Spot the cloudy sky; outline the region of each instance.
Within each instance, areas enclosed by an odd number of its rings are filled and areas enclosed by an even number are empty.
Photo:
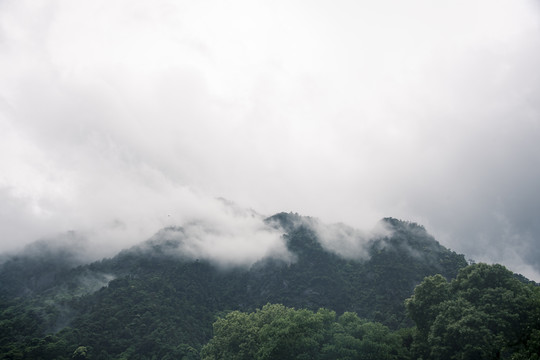
[[[540,282],[540,3],[532,0],[430,0],[332,1],[315,0],[153,1],[70,1],[0,0],[0,251],[10,251],[32,241],[73,230],[85,235],[98,248],[113,251],[148,238],[161,227],[203,218],[225,218],[223,204],[213,199],[223,197],[267,216],[284,210],[317,217],[326,222],[343,222],[362,229],[370,229],[381,217],[390,216],[421,223],[443,244],[476,260],[502,263]]]

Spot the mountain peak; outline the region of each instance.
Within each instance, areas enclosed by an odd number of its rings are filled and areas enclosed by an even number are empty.
[[[391,230],[412,231],[416,231],[423,232],[427,233],[425,227],[415,222],[407,221],[398,219],[391,217],[386,217],[381,220],[383,223],[391,228]]]

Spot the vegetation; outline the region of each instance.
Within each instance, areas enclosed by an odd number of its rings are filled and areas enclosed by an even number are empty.
[[[407,349],[402,345],[402,339],[383,325],[362,320],[354,313],[347,312],[338,317],[334,311],[320,309],[316,312],[304,309],[298,310],[280,305],[268,305],[250,314],[237,311],[232,312],[214,323],[214,336],[202,350],[202,360],[229,359],[233,360],[302,359],[379,359],[408,359]]]
[[[406,301],[408,311],[416,326],[416,330],[413,349],[416,358],[437,359],[536,359],[540,359],[540,287],[520,281],[502,265],[475,264],[462,269],[456,279],[450,282],[439,275],[427,277],[415,290],[413,296]]]
[[[269,223],[286,229],[285,239],[289,250],[297,256],[292,264],[276,259],[264,259],[248,268],[243,267],[219,268],[207,261],[178,256],[179,243],[160,235],[145,244],[122,252],[113,258],[86,265],[74,265],[73,257],[54,256],[44,251],[5,260],[0,266],[0,359],[349,359],[486,359],[490,358],[537,359],[540,340],[540,297],[538,287],[517,277],[502,266],[479,264],[467,267],[463,257],[441,246],[420,225],[391,219],[384,220],[392,230],[390,235],[372,240],[366,247],[367,259],[345,259],[325,249],[309,221],[297,215],[282,213],[268,219]],[[179,227],[163,231],[183,231]]]
[[[354,313],[346,312],[339,317],[332,311],[320,308],[317,312],[287,308],[281,305],[268,305],[250,314],[234,311],[214,323],[214,336],[201,351],[203,360],[231,359],[388,359],[476,360],[491,359],[535,360],[540,358],[540,287],[519,280],[509,271],[501,265],[475,264],[462,269],[456,279],[450,282],[440,275],[427,277],[415,290],[413,296],[406,301],[408,312],[417,325],[414,329],[405,329],[393,332],[382,324],[362,320]]]

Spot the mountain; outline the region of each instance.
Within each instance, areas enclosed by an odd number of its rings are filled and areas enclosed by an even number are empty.
[[[95,359],[126,358],[134,359],[169,358],[198,358],[198,350],[212,337],[212,322],[232,310],[252,311],[269,303],[278,303],[290,307],[316,310],[322,307],[333,310],[337,313],[354,312],[360,317],[396,329],[413,325],[406,315],[404,301],[411,296],[415,287],[427,276],[439,274],[448,279],[455,278],[459,270],[467,265],[464,257],[442,246],[418,224],[387,218],[381,221],[382,232],[377,235],[364,237],[361,243],[349,251],[343,252],[349,238],[362,239],[355,230],[342,224],[326,225],[315,219],[290,213],[279,213],[265,220],[266,226],[283,231],[283,240],[291,256],[284,258],[269,256],[247,266],[232,265],[224,266],[206,259],[189,257],[183,250],[189,241],[189,233],[182,227],[165,228],[144,243],[121,252],[114,257],[87,264],[79,264],[76,251],[68,249],[48,251],[44,243],[42,250],[5,258],[0,266],[0,359],[47,358],[59,359],[92,355]],[[328,237],[337,237],[341,246],[331,246]]]

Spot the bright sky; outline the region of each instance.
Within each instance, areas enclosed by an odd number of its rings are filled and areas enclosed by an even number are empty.
[[[148,238],[163,226],[218,216],[224,209],[213,199],[221,196],[266,215],[288,210],[369,230],[381,217],[390,216],[421,223],[444,245],[477,261],[499,262],[540,282],[540,15],[540,5],[534,0],[430,0],[332,1],[312,0],[234,1],[103,1],[48,1],[0,0],[0,250],[14,250],[34,240],[74,230],[83,234],[99,248],[115,251]]]

